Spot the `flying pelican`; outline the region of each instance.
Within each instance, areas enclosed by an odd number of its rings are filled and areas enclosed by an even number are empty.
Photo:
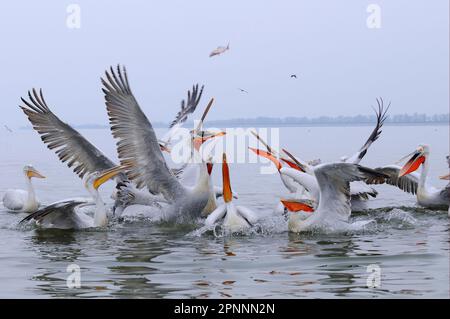
[[[119,65],[116,73],[111,66],[110,71],[105,72],[106,77],[102,78],[103,90],[113,137],[117,139],[117,150],[121,164],[129,167],[126,171],[128,178],[135,182],[138,188],[147,187],[151,194],[161,194],[169,204],[164,214],[168,219],[179,216],[184,216],[198,217],[207,203],[210,190],[208,169],[205,162],[197,163],[200,170],[199,177],[195,186],[190,188],[183,185],[170,171],[161,152],[154,130],[150,122],[142,111],[130,88],[125,67],[122,71]]]
[[[226,47],[220,46],[219,46],[210,53],[209,57],[211,57],[222,54],[228,50],[230,49],[229,44],[228,42],[228,45]]]
[[[18,189],[8,189],[5,194],[3,198],[3,204],[6,209],[13,211],[17,211],[22,212],[31,213],[35,211],[39,208],[39,202],[36,198],[34,188],[32,184],[32,178],[46,178],[42,174],[37,171],[32,165],[26,165],[23,169],[24,174],[27,186],[27,191]]]
[[[226,159],[226,154],[223,153],[222,171],[223,183],[223,191],[224,203],[217,207],[205,220],[205,225],[210,226],[214,225],[218,221],[223,218],[222,226],[226,231],[233,232],[239,232],[249,228],[258,220],[258,216],[254,212],[247,208],[242,206],[234,206],[232,199],[233,198],[232,193],[229,172],[229,168]]]
[[[427,179],[429,167],[429,162],[428,158],[430,150],[429,145],[421,144],[411,153],[406,156],[410,158],[403,167],[398,170],[391,166],[388,182],[390,184],[398,184],[398,180],[402,178],[407,181],[411,188],[415,190],[416,188],[416,195],[418,205],[428,208],[435,209],[449,208],[450,196],[449,189],[446,187],[441,190],[427,184]],[[419,176],[414,175],[409,178],[404,179],[409,175],[418,169],[421,165],[423,167]],[[386,170],[380,169],[376,169],[385,174],[387,174]]]
[[[54,203],[27,216],[18,223],[21,224],[27,221],[34,220],[36,224],[44,228],[71,229],[80,229],[96,227],[106,227],[108,223],[107,209],[98,191],[98,189],[101,185],[121,172],[125,168],[122,166],[118,166],[100,173],[101,172],[86,173],[83,178],[83,184],[92,197],[91,199],[73,199],[65,200]],[[83,210],[84,207],[93,205],[95,203],[95,209],[93,217],[87,214]]]

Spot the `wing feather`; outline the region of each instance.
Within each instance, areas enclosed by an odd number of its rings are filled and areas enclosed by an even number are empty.
[[[112,134],[117,140],[117,149],[121,164],[131,166],[127,171],[128,177],[135,182],[138,188],[146,186],[151,193],[156,194],[162,194],[166,200],[172,201],[185,191],[184,187],[179,183],[177,179],[170,171],[164,159],[154,131],[152,125],[143,112],[131,91],[125,67],[121,68],[117,65],[117,74],[111,67],[109,72],[105,71],[105,78],[101,78]]]
[[[49,108],[43,96],[42,90],[38,92],[34,89],[28,92],[29,101],[21,98],[24,105],[20,107],[28,118],[34,128],[40,135],[42,140],[50,150],[54,150],[60,160],[68,165],[81,178],[87,173],[91,173],[95,171],[102,171],[114,167],[114,163],[109,159],[98,149],[87,140],[77,131],[67,124],[61,121]]]
[[[360,162],[367,152],[372,143],[376,141],[379,137],[382,132],[381,129],[387,117],[387,111],[389,110],[390,104],[385,108],[383,99],[381,97],[378,99],[376,99],[378,107],[378,110],[375,110],[377,120],[376,125],[371,134],[362,147],[345,162],[356,164]]]
[[[382,167],[375,168],[376,171],[388,176],[388,178],[370,178],[365,182],[368,184],[383,184],[385,183],[397,187],[403,191],[415,195],[417,192],[419,180],[419,175],[416,173],[411,173],[407,175],[400,177],[398,176],[401,169],[401,167],[394,165],[390,165]]]

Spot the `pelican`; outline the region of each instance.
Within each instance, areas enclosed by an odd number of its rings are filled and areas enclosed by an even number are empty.
[[[328,231],[345,230],[351,229],[356,224],[350,224],[348,220],[351,214],[351,208],[350,201],[351,197],[350,190],[350,182],[357,181],[363,181],[368,178],[373,177],[381,178],[386,176],[369,168],[357,164],[343,163],[332,163],[328,164],[320,164],[314,168],[314,175],[318,185],[320,197],[318,206],[312,214],[306,218],[298,218],[297,213],[290,213],[288,227],[290,231],[295,233],[320,229]],[[357,225],[362,226],[359,222]]]
[[[450,201],[450,195],[449,188],[438,189],[428,184],[427,180],[429,165],[428,157],[430,152],[429,146],[425,144],[420,144],[417,149],[405,157],[411,157],[402,168],[398,172],[398,178],[404,177],[412,173],[422,166],[422,169],[417,181],[417,176],[412,177],[417,183],[417,190],[416,194],[417,202],[420,206],[433,209],[448,209]]]
[[[87,174],[102,171],[113,168],[117,165],[107,157],[76,130],[68,124],[64,122],[51,111],[44,98],[42,89],[38,91],[33,88],[28,94],[28,100],[21,98],[24,105],[20,107],[28,118],[33,127],[40,135],[42,140],[50,150],[54,150],[62,162],[67,164],[81,179]],[[203,85],[198,92],[198,84],[192,87],[192,93],[188,90],[186,103],[183,99],[181,105],[181,109],[172,123],[170,128],[174,129],[181,126],[187,118],[195,109],[199,102],[203,91]],[[133,197],[135,200],[134,204],[152,205],[161,198],[156,198],[147,192],[146,195],[142,193]],[[127,185],[128,192],[137,192],[137,189],[130,183],[125,174],[121,173],[116,176],[117,188],[120,189],[120,186]],[[159,143],[160,149],[169,152],[170,142],[170,138],[174,131],[172,130],[165,141]],[[114,212],[119,215],[124,208],[121,202],[113,195],[116,200]]]
[[[225,203],[220,205],[206,218],[205,223],[206,226],[212,226],[221,219],[223,219],[222,226],[226,231],[232,232],[241,232],[251,227],[258,219],[257,215],[249,209],[243,206],[235,206],[232,201],[232,193],[229,172],[229,168],[226,159],[226,155],[224,152],[222,166],[223,190],[223,197]]]
[[[121,164],[129,167],[126,171],[128,178],[136,183],[137,188],[147,187],[151,194],[160,194],[169,204],[164,213],[166,219],[171,219],[175,217],[198,217],[207,203],[210,190],[208,169],[205,162],[196,163],[199,167],[199,177],[195,186],[191,187],[184,186],[170,171],[160,149],[154,130],[150,122],[142,111],[130,88],[125,67],[121,69],[118,65],[116,73],[111,66],[110,72],[105,71],[105,78],[102,78],[103,90],[113,137],[117,139],[117,150]]]
[[[121,172],[124,168],[122,165],[102,172],[95,172],[86,174],[83,178],[83,184],[92,197],[91,199],[73,199],[65,200],[54,203],[27,216],[18,223],[21,224],[27,221],[34,220],[38,226],[45,228],[70,229],[80,229],[96,227],[106,227],[108,223],[107,209],[98,191],[98,189],[101,185]],[[95,204],[95,208],[93,217],[87,214],[82,208]]]
[[[24,174],[27,187],[27,191],[19,189],[8,189],[5,194],[3,198],[3,204],[8,210],[22,212],[31,213],[35,211],[39,208],[39,201],[37,200],[32,182],[32,178],[46,178],[42,174],[37,171],[32,165],[26,165],[23,169]]]
[[[205,109],[198,125],[195,129],[190,132],[190,139],[184,141],[187,142],[186,149],[190,149],[190,156],[187,162],[177,168],[170,169],[173,174],[181,181],[183,185],[188,186],[186,175],[194,174],[199,177],[201,165],[196,165],[203,161],[204,152],[200,150],[204,143],[214,138],[225,134],[225,132],[215,132],[203,130],[202,125],[214,101],[213,97]],[[156,213],[153,207],[156,199],[152,198],[150,204],[148,204],[148,191],[137,189],[134,186],[130,191],[128,183],[121,183],[118,187],[118,197],[123,207],[126,207],[122,214],[127,215],[143,215],[150,218],[154,221],[161,219],[161,214]],[[213,163],[210,155],[205,161],[208,173],[208,182],[209,188],[208,201],[200,215],[204,217],[217,208],[216,198],[222,196],[222,190],[214,186],[211,177]],[[168,203],[165,199],[159,196],[157,200],[159,204]],[[167,141],[170,141],[173,136],[172,134]],[[150,205],[149,209],[143,206]],[[169,142],[164,145],[171,144]],[[174,125],[179,125],[179,121],[178,123]]]
[[[230,49],[229,44],[228,42],[228,45],[226,47],[220,46],[219,46],[210,53],[209,57],[211,57],[222,54],[228,50]]]
[[[295,188],[293,181],[303,186],[311,196],[310,200],[318,202],[319,198],[319,187],[313,175],[314,166],[294,156],[285,149],[282,150],[289,157],[287,158],[279,154],[280,153],[272,148],[255,133],[251,132],[266,148],[268,152],[252,149],[259,155],[267,158],[275,163],[283,183],[293,196],[299,198],[298,195],[302,195],[302,189]],[[369,137],[361,148],[351,156],[342,156],[340,161],[348,163],[359,164],[362,159],[366,154],[369,148],[379,137],[381,133],[381,129],[387,117],[387,112],[390,107],[390,103],[385,109],[383,98],[376,99],[378,107],[375,111],[376,117],[376,124]],[[375,189],[360,181],[356,181],[351,184],[351,192],[352,200],[366,200],[370,197],[376,197],[378,193]],[[280,161],[274,162],[273,159],[278,155],[281,161],[289,166],[284,168]],[[303,207],[303,202],[301,202],[299,207]],[[288,177],[288,179],[282,177]]]

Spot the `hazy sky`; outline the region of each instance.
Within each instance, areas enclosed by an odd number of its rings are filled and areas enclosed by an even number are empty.
[[[126,64],[134,93],[151,121],[170,121],[176,113],[187,89],[197,82],[205,84],[205,96],[201,109],[212,95],[217,100],[209,119],[266,116],[304,116],[370,114],[377,95],[392,101],[391,114],[409,112],[448,113],[449,63],[449,0],[392,1],[336,0],[282,1],[213,1],[209,0],[149,1],[8,1],[2,3],[0,12],[1,66],[0,89],[2,117],[0,123],[15,127],[29,124],[17,105],[31,87],[42,87],[48,104],[64,120],[71,123],[108,123],[99,78],[110,64]],[[67,6],[72,3],[80,4],[81,11],[81,29],[70,29],[66,26]],[[381,7],[381,29],[369,29],[366,24],[367,6],[373,2]],[[230,42],[231,49],[221,56],[209,58],[210,50]],[[291,73],[297,73],[298,79],[290,79]],[[240,93],[239,86],[250,93]]]

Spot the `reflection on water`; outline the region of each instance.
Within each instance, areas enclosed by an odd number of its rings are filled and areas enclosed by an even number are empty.
[[[113,223],[107,231],[97,230],[78,231],[42,230],[29,227],[17,227],[17,222],[25,215],[3,212],[0,207],[0,297],[167,298],[321,298],[352,297],[356,298],[419,297],[449,298],[449,224],[446,212],[435,212],[415,206],[413,197],[386,186],[379,186],[379,198],[370,202],[368,209],[354,214],[355,220],[375,219],[376,227],[367,231],[343,234],[291,234],[286,232],[286,225],[277,218],[249,236],[215,237],[211,231],[196,237],[194,231],[199,225],[151,225],[141,220]],[[31,131],[16,131],[8,141],[0,140],[9,151],[0,162],[0,197],[10,184],[19,187],[23,185],[21,173],[24,150],[11,145],[27,145],[27,162],[31,162],[49,177],[36,184],[36,192],[44,203],[75,196],[85,196],[80,180],[48,151]],[[437,132],[431,127],[410,128],[386,127],[381,138],[369,152],[364,164],[374,166],[394,162],[427,136],[432,147],[431,168],[431,183],[437,186],[445,185],[436,178],[447,171],[444,155],[448,152],[448,127],[440,127]],[[344,128],[283,128],[281,132],[282,144],[287,145],[304,158],[315,158],[319,155],[325,160],[335,159],[351,151],[348,144],[357,146],[360,138],[367,131],[367,127],[354,127],[351,134]],[[240,203],[265,213],[274,208],[283,190],[279,179],[272,175],[259,175],[259,165],[236,165],[231,165],[233,187],[239,194]],[[96,144],[101,145],[106,154],[114,158],[114,145],[107,130],[89,130],[84,133]],[[77,264],[81,269],[81,288],[68,289],[66,280],[69,274],[66,270],[69,264]],[[367,288],[368,268],[372,264],[381,268],[381,287]],[[335,136],[337,141],[346,141],[341,148],[324,148],[318,141],[325,136]],[[104,185],[103,198],[107,200],[113,185]],[[221,181],[220,170],[216,170],[213,178],[218,185]],[[293,137],[308,134],[302,145]]]

